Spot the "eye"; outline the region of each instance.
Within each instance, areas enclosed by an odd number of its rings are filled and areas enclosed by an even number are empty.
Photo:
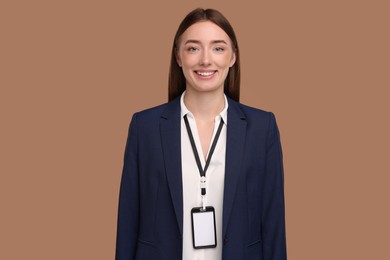
[[[192,47],[188,47],[187,50],[187,51],[191,52],[195,52],[199,49],[195,47],[190,46]]]
[[[224,48],[222,47],[217,47],[214,49],[218,52],[223,52],[224,50]]]

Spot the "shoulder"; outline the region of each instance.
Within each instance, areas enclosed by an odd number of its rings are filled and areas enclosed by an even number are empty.
[[[232,110],[240,111],[238,112],[241,113],[242,117],[249,123],[265,123],[269,125],[270,121],[275,121],[275,117],[273,113],[273,112],[268,111],[243,104],[230,99],[229,102],[229,108],[232,107]]]
[[[240,108],[244,113],[246,115],[252,117],[250,116],[261,117],[269,117],[270,113],[272,113],[272,112],[250,106],[240,103],[238,103],[238,104]]]
[[[146,119],[159,118],[163,112],[166,108],[168,104],[169,103],[166,103],[162,104],[152,107],[139,111],[133,114],[139,119]]]
[[[134,113],[133,118],[133,120],[136,120],[138,125],[139,124],[149,126],[153,125],[159,122],[161,117],[173,117],[180,116],[180,99],[175,99],[175,100],[153,107],[139,111],[139,112]]]
[[[273,137],[278,136],[279,132],[275,116],[272,112],[257,108],[253,107],[233,101],[229,103],[229,110],[232,106],[232,114],[236,114],[240,115],[240,119],[245,121],[247,126],[247,134],[252,138],[258,140],[262,140],[266,142],[265,140]],[[239,111],[238,113],[235,111]]]

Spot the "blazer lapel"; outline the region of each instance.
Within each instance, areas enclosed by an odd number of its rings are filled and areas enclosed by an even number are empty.
[[[180,98],[177,98],[168,104],[166,109],[162,114],[160,120],[160,130],[162,145],[166,174],[169,187],[171,194],[171,198],[173,203],[178,224],[181,235],[183,235],[183,203],[182,180],[181,153],[181,142],[180,138],[181,134],[180,105]]]
[[[223,237],[225,237],[227,227],[232,209],[237,186],[242,168],[241,164],[243,159],[246,130],[246,126],[247,124],[245,116],[239,107],[238,103],[228,98],[229,105],[228,109],[227,132],[226,157],[225,170],[224,199],[223,204]]]

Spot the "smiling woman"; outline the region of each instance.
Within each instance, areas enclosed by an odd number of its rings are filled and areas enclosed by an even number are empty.
[[[181,43],[191,43],[200,44],[201,39],[201,35],[196,34],[195,38],[187,38],[187,40],[183,41],[184,37],[188,36],[188,31],[192,31],[196,30],[197,33],[203,33],[204,38],[203,40],[215,41],[214,44],[224,43],[223,50],[230,46],[230,49],[233,53],[235,61],[229,70],[229,74],[226,76],[224,84],[224,91],[228,96],[234,100],[239,101],[240,75],[240,56],[236,36],[232,27],[226,18],[219,12],[213,9],[209,9],[205,10],[201,9],[195,9],[184,18],[175,35],[172,49],[169,79],[169,101],[171,101],[182,94],[186,88],[186,78],[183,73],[184,72],[179,65],[177,58]],[[216,32],[216,34],[204,35],[207,31],[199,30],[200,28],[208,30],[211,33]],[[203,23],[206,23],[211,26],[197,26]],[[215,36],[215,39],[210,39],[211,35]],[[197,50],[193,47],[192,51]],[[215,50],[221,50],[219,48]]]
[[[186,85],[187,95],[192,95],[193,92],[209,92],[216,91],[222,93],[224,92],[224,83],[230,68],[235,64],[235,49],[228,35],[217,25],[209,21],[205,21],[196,23],[187,29],[181,36],[177,44],[176,53],[177,64],[181,67],[186,81]]]
[[[218,11],[211,9],[195,9],[184,18],[174,38],[169,79],[169,103],[135,113],[130,124],[120,190],[116,255],[117,260],[174,259],[253,260],[264,259],[287,260],[286,251],[282,154],[278,128],[273,113],[239,104],[240,73],[239,50],[233,29],[225,17]]]

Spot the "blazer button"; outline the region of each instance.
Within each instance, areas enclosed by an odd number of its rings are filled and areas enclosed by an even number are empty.
[[[228,241],[228,238],[226,236],[223,240],[223,244],[226,245]]]

